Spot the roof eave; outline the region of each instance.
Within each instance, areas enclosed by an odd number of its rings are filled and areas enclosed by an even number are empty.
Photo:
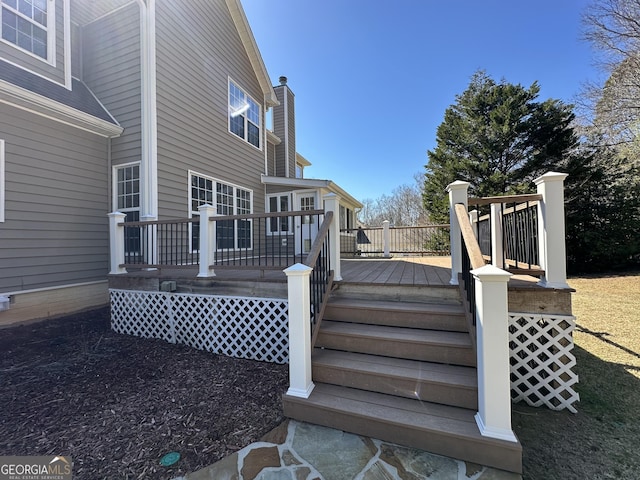
[[[112,123],[53,100],[0,79],[0,102],[8,104],[13,106],[59,122],[109,138],[120,136],[124,129],[118,123]]]
[[[266,68],[247,19],[239,0],[226,0],[230,13],[248,56],[254,71],[257,77],[264,94],[265,101],[267,107],[273,107],[279,105]]]
[[[297,178],[269,176],[263,174],[261,177],[262,184],[304,188],[324,188],[336,194],[342,199],[344,203],[349,203],[355,208],[362,208],[363,204],[356,199],[337,184],[330,180],[302,178],[304,179]]]

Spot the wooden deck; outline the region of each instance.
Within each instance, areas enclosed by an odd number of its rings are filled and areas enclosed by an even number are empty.
[[[405,286],[436,287],[449,286],[451,277],[451,256],[417,256],[415,257],[372,258],[343,258],[341,262],[342,283],[353,284],[387,286]],[[168,279],[207,282],[245,282],[286,283],[286,276],[281,269],[236,268],[232,267],[214,268],[215,276],[208,279],[197,279],[197,266],[192,268],[173,268],[169,267],[156,270],[131,271],[126,277],[136,277],[140,279],[152,279],[161,280]],[[538,278],[521,275],[514,275],[509,282],[510,289],[525,289],[546,290],[536,285]],[[119,288],[115,280],[118,275],[111,275],[115,288]]]
[[[451,278],[450,257],[424,256],[426,257],[397,257],[389,259],[374,258],[342,259],[341,271],[344,282],[349,283],[399,286],[403,285],[414,286],[443,286],[448,285]]]

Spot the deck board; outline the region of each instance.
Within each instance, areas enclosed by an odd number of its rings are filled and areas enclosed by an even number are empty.
[[[450,267],[451,257],[424,256],[420,257],[366,258],[342,258],[341,263],[342,281],[346,283],[395,286],[431,286],[440,287],[450,285],[451,272]],[[212,277],[212,281],[238,281],[286,283],[287,278],[283,271],[286,266],[281,269],[271,270],[250,269],[214,268],[216,277]],[[128,275],[149,278],[154,277],[174,279],[195,279],[198,272],[197,266],[188,269],[184,268],[178,269],[167,267],[160,270],[133,272]],[[537,278],[524,276],[514,276],[509,283],[509,287],[543,288],[536,286]]]
[[[448,285],[450,277],[450,257],[397,257],[388,259],[342,259],[342,273],[343,281],[351,283],[386,285],[408,285],[431,286],[441,286]]]

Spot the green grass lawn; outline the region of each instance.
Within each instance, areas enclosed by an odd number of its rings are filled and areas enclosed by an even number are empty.
[[[531,408],[522,403],[514,405],[513,427],[523,445],[524,479],[640,479],[640,273],[623,275],[606,275],[571,278],[568,283],[577,290],[573,297],[573,310],[577,324],[574,336],[579,382],[577,386],[581,401],[576,405],[578,413],[554,412],[544,408]]]

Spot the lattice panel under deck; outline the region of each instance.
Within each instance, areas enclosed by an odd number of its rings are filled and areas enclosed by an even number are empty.
[[[111,316],[112,328],[119,333],[163,339],[173,343],[180,343],[224,355],[283,364],[288,362],[288,301],[281,299],[185,294],[158,292],[111,290]]]
[[[162,339],[171,343],[175,343],[175,332],[170,312],[170,306],[167,295],[159,294],[152,292],[115,290],[110,290],[111,320],[112,329],[118,333],[127,334],[148,338],[155,338]]]
[[[556,315],[546,315],[509,312],[511,380],[511,395],[514,402],[522,400],[533,406],[545,405],[554,410],[561,410],[565,408],[576,414],[574,404],[580,397],[573,387],[578,381],[578,375],[572,370],[577,361],[571,351],[574,345],[572,334],[575,327],[575,320],[574,316]]]

